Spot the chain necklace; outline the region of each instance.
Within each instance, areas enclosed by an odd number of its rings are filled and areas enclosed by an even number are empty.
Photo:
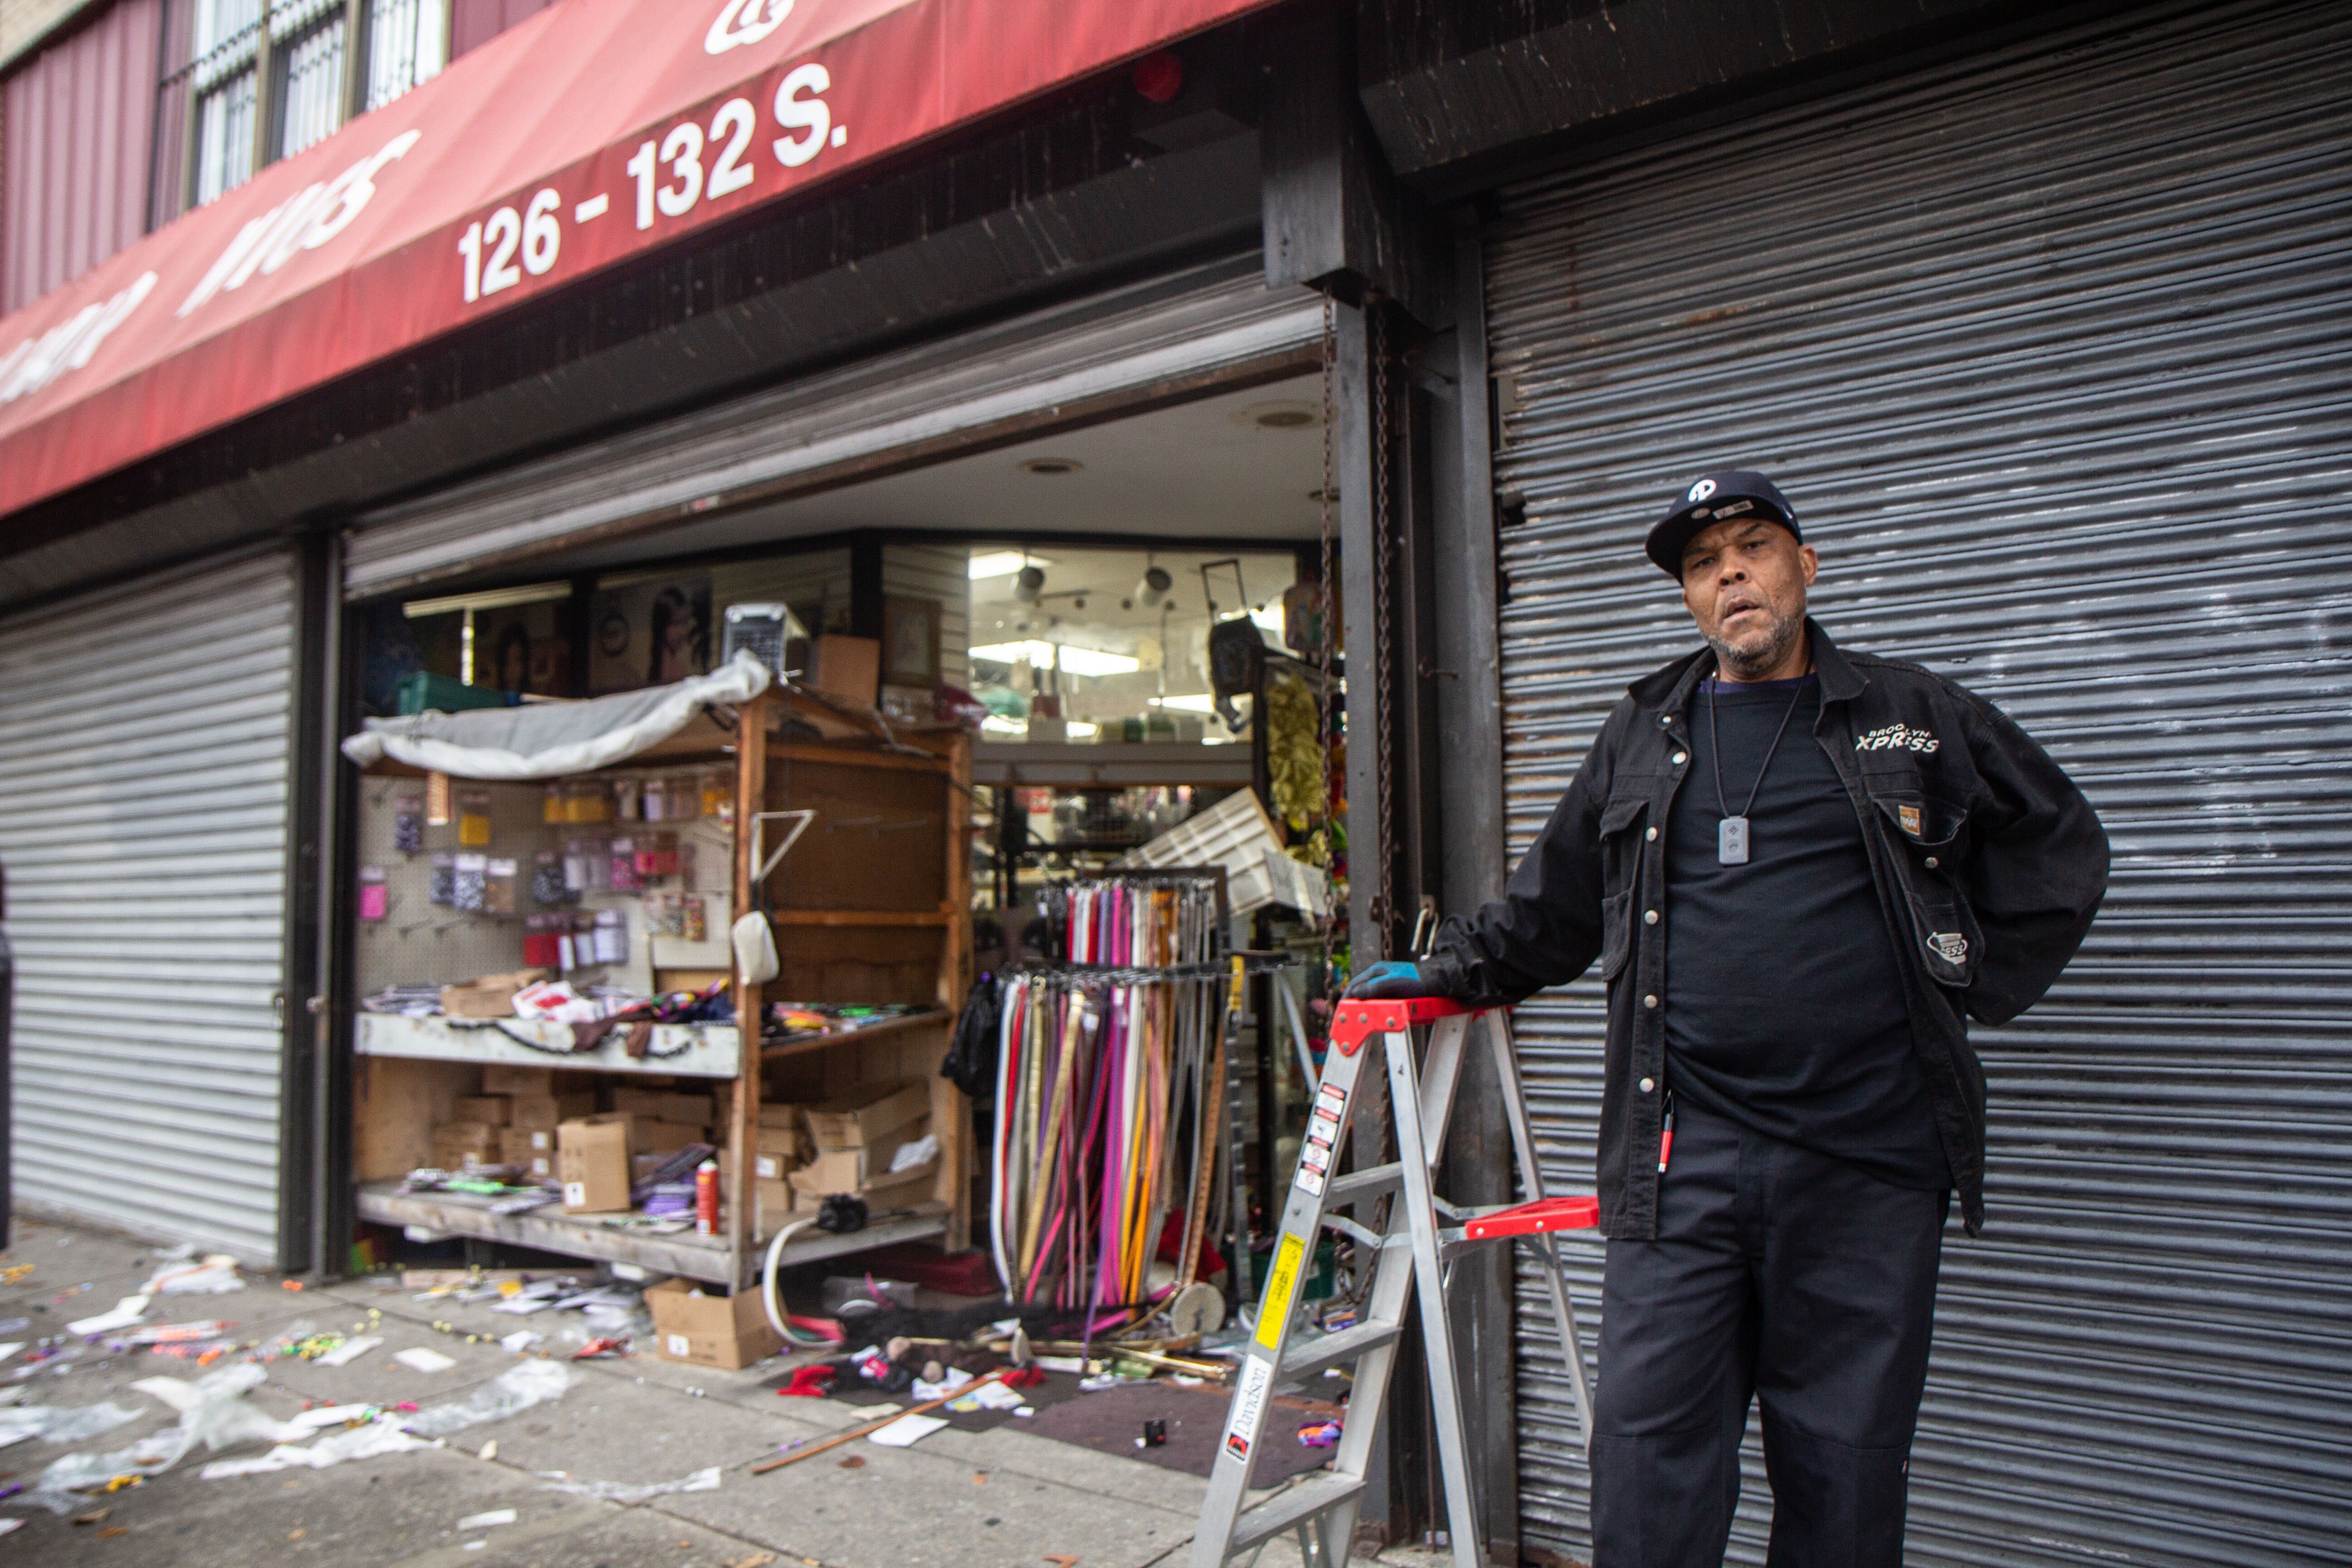
[[[1718,863],[1726,866],[1748,864],[1750,858],[1750,814],[1777,750],[1804,695],[1804,678],[1799,678],[1790,703],[1770,743],[1745,805],[1738,816],[1730,814],[1724,790],[1720,763],[1721,754],[1716,700],[1720,672],[1707,680],[1710,755],[1722,820],[1718,826]]]

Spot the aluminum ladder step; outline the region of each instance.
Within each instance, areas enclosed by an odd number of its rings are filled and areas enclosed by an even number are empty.
[[[1361,1493],[1364,1483],[1361,1477],[1328,1473],[1297,1485],[1240,1513],[1233,1533],[1231,1552],[1247,1551]]]
[[[1402,1324],[1396,1321],[1368,1321],[1328,1334],[1286,1357],[1279,1363],[1278,1375],[1284,1381],[1310,1377],[1332,1366],[1359,1358],[1375,1349],[1393,1342],[1401,1333]]]

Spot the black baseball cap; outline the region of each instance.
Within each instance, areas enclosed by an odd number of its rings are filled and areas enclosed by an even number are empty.
[[[1743,470],[1723,470],[1705,474],[1678,494],[1666,514],[1650,530],[1645,547],[1648,557],[1670,576],[1680,582],[1683,552],[1694,537],[1717,521],[1752,515],[1782,524],[1801,542],[1802,535],[1793,508],[1770,479],[1761,473]]]

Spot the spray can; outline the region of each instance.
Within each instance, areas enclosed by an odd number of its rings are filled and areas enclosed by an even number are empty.
[[[696,1168],[696,1208],[698,1235],[704,1237],[717,1237],[720,1228],[720,1205],[719,1167],[715,1160],[706,1159]]]

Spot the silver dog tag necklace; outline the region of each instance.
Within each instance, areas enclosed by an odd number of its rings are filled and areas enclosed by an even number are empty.
[[[1769,748],[1742,812],[1730,815],[1722,783],[1720,742],[1716,704],[1716,688],[1721,678],[1719,671],[1707,684],[1711,761],[1722,819],[1718,826],[1718,863],[1726,866],[1745,865],[1750,860],[1750,815],[1777,749],[1803,696],[1802,679],[1799,679],[1790,706]]]

